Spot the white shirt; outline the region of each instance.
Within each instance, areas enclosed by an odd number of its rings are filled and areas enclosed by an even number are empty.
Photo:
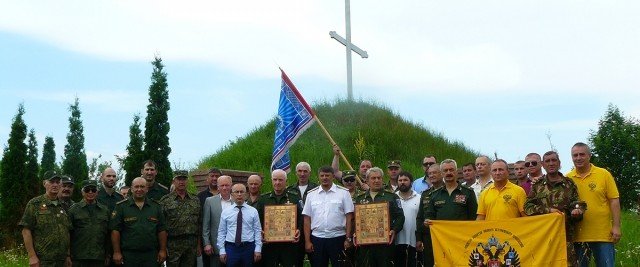
[[[479,181],[477,178],[476,181],[470,186],[469,186],[474,192],[476,196],[476,200],[479,200],[479,197],[482,190],[482,186],[481,186]],[[491,182],[491,181],[487,183],[490,184]]]
[[[231,196],[230,195],[228,200],[225,200],[221,195],[221,209],[224,210],[227,208],[232,206],[236,204],[231,200]]]
[[[311,218],[311,225],[312,235],[319,238],[332,238],[346,235],[346,214],[354,212],[354,205],[349,191],[343,188],[338,188],[334,183],[330,189],[326,191],[320,186],[309,191],[303,209],[302,214]]]
[[[302,197],[303,196],[305,192],[308,187],[308,183],[307,185],[301,186],[299,185],[298,187],[300,191],[301,195],[300,197]]]
[[[255,242],[255,247],[254,252],[261,252],[262,242],[262,230],[257,210],[249,205],[245,202],[242,206],[242,225],[241,242]],[[237,227],[237,218],[239,210],[234,203],[232,207],[223,210],[220,216],[220,222],[218,232],[217,245],[221,255],[226,254],[225,247],[225,242],[230,242],[234,244]]]
[[[400,197],[401,203],[405,218],[403,228],[396,236],[397,244],[405,244],[414,247],[416,246],[416,219],[419,208],[420,200],[420,195],[412,189],[411,191],[411,196],[406,200],[401,196],[399,190],[396,194]]]

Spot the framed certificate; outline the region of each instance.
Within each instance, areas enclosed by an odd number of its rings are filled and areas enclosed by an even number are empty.
[[[389,241],[390,225],[388,201],[383,203],[359,204],[355,204],[355,235],[358,245],[377,244],[387,244]]]
[[[297,206],[294,204],[289,204],[287,205],[268,205],[264,207],[264,224],[263,228],[265,240],[267,242],[291,242],[295,241],[295,235],[297,223]]]

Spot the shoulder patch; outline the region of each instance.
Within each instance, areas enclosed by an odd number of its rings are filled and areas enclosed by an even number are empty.
[[[287,193],[294,195],[299,196],[300,194],[298,190],[287,190]]]
[[[169,190],[168,187],[165,186],[160,183],[156,182],[157,185],[162,188],[166,190]]]
[[[307,191],[307,193],[309,193],[317,190],[321,187],[317,186],[319,187],[316,187],[312,189]]]
[[[348,192],[348,189],[340,185],[336,185],[336,187],[340,189],[347,190]]]
[[[128,199],[124,199],[122,200],[121,200],[117,202],[116,201],[116,205],[126,202]]]

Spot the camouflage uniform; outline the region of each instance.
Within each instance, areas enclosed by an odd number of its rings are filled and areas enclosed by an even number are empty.
[[[192,267],[196,265],[197,241],[201,234],[201,208],[198,197],[187,192],[183,200],[176,192],[172,192],[162,198],[159,203],[162,207],[167,223],[167,231],[168,235],[167,248],[168,252],[167,261],[167,267],[178,266],[183,266]]]
[[[27,204],[23,216],[18,225],[31,231],[33,246],[42,267],[53,266],[64,266],[66,258],[69,254],[70,242],[69,231],[73,228],[65,211],[58,200],[49,200],[45,194],[31,199]]]
[[[104,266],[105,259],[110,256],[108,253],[110,246],[110,234],[108,227],[110,212],[106,206],[99,203],[87,204],[83,199],[70,208],[68,215],[73,227],[71,234],[71,253],[73,262],[73,266]]]
[[[160,199],[169,193],[169,189],[165,186],[155,181],[153,186],[149,189],[146,196],[148,199],[152,199],[156,201],[160,201]]]
[[[565,215],[565,223],[567,247],[569,266],[577,266],[577,256],[572,242],[575,226],[578,221],[582,220],[582,216],[576,217],[571,216],[571,211],[578,205],[582,208],[583,206],[578,204],[579,200],[577,188],[574,182],[560,174],[563,179],[557,182],[550,182],[545,174],[537,183],[532,185],[530,193],[524,206],[526,215],[535,215],[546,214],[550,212],[550,208],[554,208],[562,211]]]
[[[59,198],[58,200],[60,203],[60,204],[65,211],[68,212],[69,210],[75,203],[72,199],[63,200]]]
[[[286,242],[279,243],[264,243],[262,250],[263,254],[262,265],[266,267],[276,267],[279,263],[284,267],[288,267],[297,266],[296,262],[298,259],[298,250],[299,244]],[[262,226],[264,226],[264,210],[266,205],[281,205],[292,204],[297,206],[297,223],[296,227],[302,234],[302,228],[303,224],[302,217],[302,213],[303,203],[297,190],[286,191],[286,189],[283,194],[278,195],[273,191],[262,195],[257,202],[256,206]]]
[[[416,219],[416,242],[423,242],[423,258],[424,266],[434,266],[434,261],[433,250],[430,235],[429,229],[424,226],[424,220],[426,219],[427,209],[430,203],[430,197],[431,193],[441,187],[438,187],[433,186],[421,193],[421,197],[418,211]]]
[[[114,210],[116,203],[124,199],[124,197],[119,193],[114,191],[113,194],[109,195],[106,191],[103,186],[100,186],[98,191],[97,194],[96,200],[103,205],[107,206],[110,212]]]
[[[159,249],[158,233],[166,230],[166,221],[160,205],[156,201],[146,198],[142,210],[136,205],[133,198],[128,198],[117,203],[115,208],[111,215],[109,226],[110,230],[120,232],[120,246],[125,266],[145,267],[150,266],[158,266],[157,257]]]
[[[390,227],[397,234],[402,230],[405,218],[398,195],[394,194],[393,192],[384,190],[380,191],[372,198],[369,189],[355,197],[355,202],[358,204],[381,203],[387,202],[389,207]],[[393,245],[385,244],[377,244],[373,245],[362,245],[358,247],[356,254],[356,266],[393,266],[392,262],[394,250]],[[363,218],[355,218],[356,221]]]

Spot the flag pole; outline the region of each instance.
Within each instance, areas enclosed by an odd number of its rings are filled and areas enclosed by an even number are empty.
[[[314,112],[313,117],[316,121],[329,140],[332,146],[337,144],[324,126],[321,121]],[[341,150],[339,152],[341,159],[345,162],[347,166],[350,170],[354,170],[352,166],[345,156],[344,155]],[[361,179],[360,178],[358,173],[356,173],[356,179],[360,187],[363,183]]]

